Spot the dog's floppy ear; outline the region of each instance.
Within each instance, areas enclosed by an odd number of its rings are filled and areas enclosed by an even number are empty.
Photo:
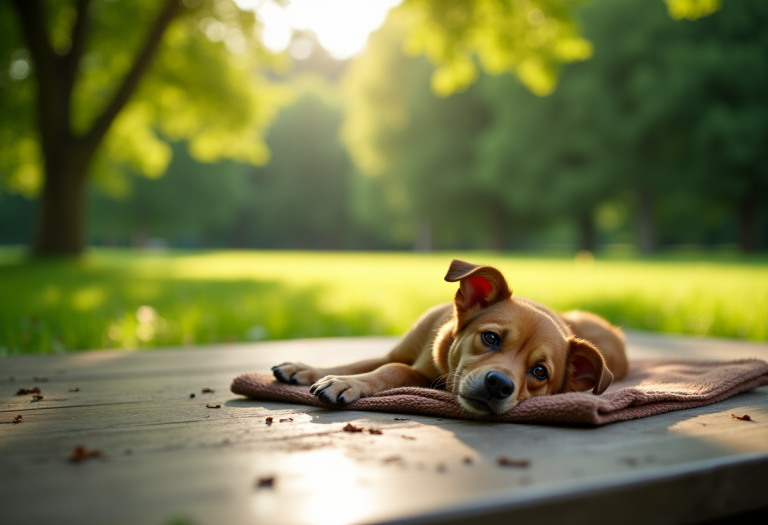
[[[511,297],[511,292],[502,274],[495,268],[488,266],[481,266],[454,259],[451,263],[445,278],[447,282],[460,282],[460,286],[455,296],[455,306],[460,317],[468,312],[481,309]]]
[[[568,361],[563,392],[592,390],[594,394],[602,394],[613,381],[613,375],[608,368],[602,355],[593,344],[586,340],[574,337],[568,339],[569,344]]]

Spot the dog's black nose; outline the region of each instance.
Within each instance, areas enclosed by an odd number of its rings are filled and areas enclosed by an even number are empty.
[[[485,387],[491,398],[504,399],[511,396],[514,391],[515,386],[512,380],[500,372],[492,371],[485,376]]]

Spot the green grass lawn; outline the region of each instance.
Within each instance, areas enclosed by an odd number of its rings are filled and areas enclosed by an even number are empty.
[[[125,250],[92,249],[80,262],[47,261],[25,262],[21,249],[0,249],[0,355],[108,348],[136,349],[233,341],[330,336],[401,334],[426,307],[452,299],[457,285],[442,281],[451,257],[495,265],[504,272],[515,294],[532,298],[560,310],[576,308],[593,311],[626,328],[768,341],[768,262],[764,257],[745,259],[734,256],[668,256],[642,260],[613,258],[579,262],[570,257],[468,253],[368,253],[235,251],[144,253]]]

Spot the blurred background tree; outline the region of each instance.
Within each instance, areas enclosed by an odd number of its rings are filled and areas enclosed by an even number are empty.
[[[90,173],[112,194],[126,193],[125,169],[152,178],[163,175],[172,155],[167,141],[187,138],[191,154],[201,162],[225,158],[259,164],[269,158],[262,136],[263,130],[274,114],[279,97],[253,74],[254,66],[267,57],[259,42],[254,13],[241,11],[233,1],[193,0],[138,1],[124,2],[80,0],[76,1],[19,0],[0,5],[0,49],[10,60],[0,100],[0,110],[6,116],[0,125],[0,166],[9,189],[41,196],[33,251],[38,254],[77,254],[82,252],[86,181]]]
[[[360,56],[335,60],[311,32],[296,32],[286,52],[276,55],[264,49],[260,18],[227,0],[191,1],[166,7],[178,11],[159,42],[156,57],[91,159],[86,242],[95,244],[296,248],[416,249],[573,247],[592,251],[608,244],[636,245],[643,253],[674,245],[739,245],[744,251],[763,248],[768,240],[766,135],[768,42],[762,30],[768,20],[768,4],[759,0],[720,3],[715,0],[475,1],[406,0],[391,13]],[[31,46],[24,46],[16,15],[7,3],[1,5],[0,124],[0,243],[30,242],[35,209],[46,210],[44,163],[33,116],[35,85],[40,74]],[[113,98],[146,38],[146,31],[163,11],[154,3],[91,0],[88,11],[93,33],[77,64],[71,106],[70,145],[82,139]],[[72,60],[78,5],[64,0],[47,2],[50,52],[59,65]],[[23,11],[39,4],[18,2]]]

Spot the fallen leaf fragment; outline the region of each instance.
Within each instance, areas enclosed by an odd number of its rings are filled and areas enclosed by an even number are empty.
[[[529,468],[530,464],[530,460],[524,460],[512,459],[504,456],[500,456],[497,460],[498,465],[506,467]]]
[[[202,393],[215,393],[215,391],[213,389],[209,388],[203,388],[202,391]]]
[[[258,479],[256,484],[257,488],[273,488],[275,480],[274,476],[269,476],[271,477],[263,477]]]
[[[77,387],[73,389],[70,389],[67,391],[72,392],[78,392],[80,391],[79,387]]]
[[[265,420],[265,421],[267,425],[271,425],[273,421],[273,417],[267,417]]]
[[[217,409],[221,408],[221,405],[212,405],[206,404],[206,408],[213,409]]]
[[[19,423],[22,421],[23,416],[21,415],[16,415],[13,420],[13,422],[14,424]]]
[[[751,417],[750,416],[746,414],[742,416],[738,416],[734,414],[732,414],[732,418],[745,421],[752,421]]]
[[[293,418],[285,418],[283,419],[279,419],[279,422],[293,422]]]
[[[372,428],[368,430],[369,433],[373,435],[381,435],[384,433],[379,429],[372,429]]]
[[[394,420],[397,421],[401,421],[410,420],[409,418],[401,417],[395,417]]]
[[[45,397],[39,394],[36,394],[31,397],[36,401],[39,401],[43,399]]]
[[[352,423],[347,423],[347,424],[344,428],[343,426],[343,431],[350,432],[354,433],[361,432],[364,430],[362,427],[357,427],[351,424]]]
[[[39,394],[41,391],[39,387],[35,387],[31,389],[23,388],[19,388],[16,394],[17,395],[24,395],[35,394],[35,393]]]
[[[69,460],[70,462],[75,463],[79,463],[86,460],[96,458],[101,458],[104,454],[99,450],[88,450],[84,445],[79,445],[75,447],[75,448]]]

